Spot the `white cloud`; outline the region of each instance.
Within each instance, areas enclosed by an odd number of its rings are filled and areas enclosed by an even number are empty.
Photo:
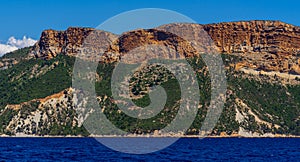
[[[37,41],[32,39],[33,38],[28,38],[25,36],[24,35],[23,39],[17,39],[14,37],[10,37],[7,42],[6,44],[0,44],[0,56],[1,56],[9,52],[11,52],[16,50],[22,48],[34,45]]]
[[[6,53],[17,50],[18,48],[14,46],[4,44],[0,44],[0,56],[1,56]]]

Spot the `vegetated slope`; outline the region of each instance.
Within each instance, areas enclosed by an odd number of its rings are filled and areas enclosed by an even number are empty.
[[[7,69],[0,71],[1,85],[1,112],[0,116],[1,132],[7,134],[12,134],[21,133],[39,135],[88,135],[88,132],[82,127],[83,117],[78,117],[72,98],[71,79],[74,57],[61,55],[50,60],[32,59],[23,61]],[[213,135],[227,134],[232,135],[240,133],[250,132],[260,134],[270,133],[299,135],[299,100],[297,96],[300,89],[298,85],[284,85],[277,83],[269,83],[267,77],[261,80],[255,78],[239,72],[228,69],[228,82],[227,101],[225,105],[224,110],[212,134]],[[100,103],[100,107],[104,108],[104,112],[109,120],[119,128],[125,131],[138,134],[154,133],[154,131],[163,128],[174,119],[179,107],[180,93],[179,84],[172,74],[167,72],[161,66],[150,66],[139,72],[140,74],[131,80],[133,84],[132,91],[135,95],[141,95],[133,101],[140,106],[147,106],[150,102],[147,93],[147,86],[161,85],[166,89],[168,99],[165,108],[156,116],[152,118],[144,120],[130,117],[119,111],[111,96],[110,86],[111,76],[115,63],[110,64],[99,64],[97,71],[100,79],[96,84],[96,90]],[[205,116],[210,99],[210,80],[204,63],[201,58],[189,58],[189,62],[197,73],[197,77],[200,87],[200,103],[198,114],[189,130],[185,134],[198,134]],[[238,60],[237,56],[223,55],[227,65]],[[152,80],[153,76],[159,75],[156,80]],[[152,85],[149,83],[156,83]]]
[[[190,29],[187,34],[193,35],[193,31],[206,30],[221,52],[227,53],[222,55],[226,68],[228,89],[226,95],[226,102],[222,114],[211,135],[232,135],[253,136],[266,135],[271,136],[275,134],[288,135],[300,135],[300,99],[298,95],[300,91],[298,74],[298,39],[299,31],[297,27],[279,22],[269,21],[254,21],[250,22],[225,23],[208,25],[190,24],[167,24],[157,29],[168,29],[179,32],[185,29]],[[23,49],[4,55],[0,60],[3,64],[0,74],[0,133],[9,135],[21,133],[32,135],[88,135],[89,133],[83,126],[85,120],[89,118],[88,114],[75,113],[85,110],[76,109],[76,97],[73,93],[77,89],[72,89],[72,72],[76,54],[80,49],[84,40],[94,29],[86,28],[70,28],[66,31],[59,32],[51,30],[44,31],[40,40],[34,47]],[[188,57],[187,60],[196,72],[200,95],[198,113],[188,132],[174,132],[172,133],[195,135],[201,133],[200,129],[210,103],[210,94],[211,88],[209,72],[199,54],[184,40],[175,35],[151,29],[134,31],[126,33],[114,42],[116,35],[101,30],[95,35],[101,38],[98,43],[111,42],[104,56],[108,58],[106,62],[102,62],[98,65],[95,88],[100,107],[109,120],[120,129],[134,134],[159,134],[159,129],[163,128],[173,120],[179,109],[181,94],[178,81],[169,71],[158,65],[152,65],[141,68],[130,80],[130,88],[132,99],[138,106],[144,107],[150,104],[149,94],[152,88],[158,85],[164,87],[168,96],[164,109],[155,116],[148,119],[138,119],[128,116],[118,108],[111,93],[111,76],[120,55],[124,55],[135,47],[150,44],[166,45],[178,52],[180,56]],[[170,58],[177,58],[177,56],[164,55]],[[278,42],[284,39],[288,41],[286,43]],[[253,74],[245,72],[254,70]],[[288,78],[281,77],[284,73]],[[111,55],[113,50],[117,55]],[[257,50],[259,46],[261,51]],[[270,74],[265,72],[274,72]]]
[[[0,67],[1,69],[5,69],[10,67],[15,64],[19,63],[21,60],[25,60],[30,58],[29,54],[28,56],[29,51],[31,51],[31,47],[27,47],[25,48],[19,49],[15,51],[8,53],[4,55],[0,58]]]

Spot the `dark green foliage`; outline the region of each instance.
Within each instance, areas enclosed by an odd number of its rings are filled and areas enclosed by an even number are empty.
[[[152,132],[157,129],[161,129],[165,127],[166,125],[167,124],[171,122],[173,118],[172,116],[175,116],[177,112],[177,106],[175,106],[176,102],[180,99],[180,92],[178,92],[179,86],[176,80],[170,80],[167,82],[160,85],[164,87],[168,96],[165,107],[157,116],[147,119],[144,120],[131,117],[122,112],[118,114],[118,107],[114,104],[109,101],[111,100],[106,100],[105,102],[101,102],[100,105],[101,107],[106,106],[107,108],[104,112],[109,120],[115,125],[119,128],[125,131],[141,134],[142,133],[148,133]],[[138,103],[143,106],[148,105],[149,101],[149,99],[147,95],[142,98],[134,101]]]
[[[223,132],[230,134],[238,131],[239,126],[254,132],[267,133],[280,133],[300,135],[300,96],[300,86],[285,86],[278,84],[273,84],[266,82],[262,82],[244,77],[241,73],[227,71],[228,90],[232,90],[233,94],[229,95],[225,104],[224,109],[212,134],[219,134]],[[23,59],[17,64],[7,69],[0,71],[0,108],[2,111],[7,104],[17,104],[39,98],[43,98],[71,87],[73,66],[75,58],[63,55],[59,55],[51,60],[33,59],[27,60]],[[149,94],[145,93],[145,89],[159,85],[163,87],[167,94],[167,102],[163,110],[154,117],[144,120],[131,117],[122,112],[118,112],[119,108],[113,103],[113,99],[111,95],[111,76],[115,67],[115,63],[107,64],[99,63],[97,70],[100,79],[95,84],[95,88],[97,95],[101,97],[108,96],[108,99],[99,103],[101,108],[105,107],[104,112],[107,117],[114,125],[123,130],[133,133],[150,133],[155,130],[163,128],[174,119],[178,111],[181,94],[179,84],[172,74],[168,73],[159,77],[154,83],[150,79],[154,74],[158,75],[155,68],[147,72],[143,78],[131,78],[131,81],[138,83],[133,85],[131,90],[134,95],[144,95],[140,98],[132,100],[139,106],[145,107],[150,104]],[[205,67],[205,64],[201,58],[191,58],[187,60],[196,73],[197,80],[199,85],[200,105],[197,116],[186,134],[197,134],[205,118],[210,102],[211,83],[209,73]],[[84,127],[73,127],[71,122],[76,115],[75,109],[67,109],[58,114],[58,119],[50,119],[51,127],[43,129],[35,133],[41,135],[82,135],[86,136],[89,134]],[[234,101],[237,97],[251,108],[252,112],[256,114],[259,118],[273,124],[271,128],[264,124],[260,124],[256,123],[253,115],[248,115],[248,117],[242,124],[235,121],[236,109]],[[6,109],[0,115],[0,124],[1,132],[9,134],[4,129],[12,118],[18,112],[10,109]],[[27,56],[29,48],[25,48],[5,55],[2,59],[7,58],[23,58]],[[29,105],[24,107],[20,110],[24,119],[32,111],[36,110],[38,104],[33,102]],[[222,55],[225,65],[239,61],[240,58],[236,56]],[[281,128],[275,129],[274,124],[279,125]],[[45,73],[37,74],[44,69]],[[63,126],[58,123],[65,123]],[[51,113],[46,115],[51,117]],[[52,69],[45,70],[50,67]]]
[[[232,98],[228,98],[224,106],[223,111],[220,117],[218,122],[215,127],[215,129],[213,133],[218,135],[222,132],[225,132],[230,135],[231,134],[238,131],[240,125],[239,124],[235,119],[236,112],[235,111],[234,104]]]
[[[52,94],[57,93],[71,86],[71,75],[74,58],[66,56],[61,55],[51,60],[32,59],[27,61],[23,61],[8,69],[0,71],[0,96],[2,96],[0,100],[0,106],[4,107],[7,103],[12,104],[16,104],[38,98],[43,98]],[[49,70],[42,74],[36,77],[37,72],[33,71],[33,67],[37,66],[42,68],[52,66],[50,65],[54,66],[53,69]],[[58,64],[54,65],[55,62],[58,62]]]
[[[97,68],[97,74],[98,72],[99,76],[101,79],[100,81],[95,83],[95,87],[96,93],[98,96],[102,96],[106,95],[111,96],[111,89],[110,91],[111,83],[111,78],[114,68],[114,64],[109,64],[99,63],[98,67]]]
[[[167,101],[165,107],[159,114],[154,117],[145,120],[133,118],[128,116],[124,112],[118,113],[118,107],[109,100],[100,103],[100,107],[106,107],[104,112],[109,120],[115,125],[119,128],[125,131],[139,134],[144,133],[149,133],[155,130],[163,128],[174,119],[179,108],[181,95],[179,84],[172,74],[167,72],[164,70],[158,70],[155,68],[162,69],[158,66],[147,69],[147,73],[142,75],[142,78],[131,78],[132,82],[140,83],[138,84],[133,84],[133,92],[137,93],[133,95],[139,95],[141,90],[145,90],[147,86],[151,87],[157,85],[161,85],[165,90],[167,94]],[[204,105],[202,109],[199,109],[198,115],[197,115],[191,128],[199,129],[201,127],[201,123],[205,117],[207,106],[209,105],[210,93],[210,80],[208,75],[204,75],[205,69],[205,65],[201,58],[193,58],[188,61],[197,73],[196,74],[198,80],[200,93],[201,98],[199,99],[202,106]],[[98,73],[102,81],[96,83],[96,91],[99,96],[105,95],[111,97],[110,86],[110,81],[111,73],[109,76],[109,72],[112,72],[113,68],[111,64],[105,66],[101,64],[98,67]],[[147,93],[142,98],[134,99],[133,102],[142,107],[148,106],[150,103],[150,99]],[[151,81],[150,78],[154,75],[159,76],[155,81]],[[192,134],[196,132],[187,132],[187,134]],[[158,73],[163,71],[163,74]]]
[[[295,123],[300,114],[300,110],[299,103],[300,101],[297,96],[297,92],[299,95],[299,87],[286,87],[281,85],[268,83],[266,82],[263,83],[256,81],[239,77],[236,78],[230,77],[228,82],[231,88],[236,92],[237,96],[243,100],[260,118],[266,121],[282,126],[287,133],[295,133],[296,126]],[[252,130],[257,130],[257,126],[254,125],[248,128]],[[270,114],[272,117],[271,119],[269,115],[266,114]]]

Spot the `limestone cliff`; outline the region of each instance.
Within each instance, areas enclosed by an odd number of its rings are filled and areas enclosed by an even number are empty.
[[[221,52],[232,53],[270,53],[275,54],[282,55],[298,54],[300,51],[300,29],[299,27],[288,24],[278,21],[244,21],[240,22],[234,22],[203,25],[204,28],[215,42]]]
[[[58,55],[59,54],[64,54],[73,55],[77,53],[78,52],[78,48],[82,45],[84,39],[90,32],[94,30],[95,29],[89,28],[69,28],[65,31],[63,31],[47,30],[43,31],[41,35],[40,40],[35,44],[31,53],[33,55],[36,57],[49,59],[54,57]]]
[[[209,53],[211,52],[218,53],[238,54],[244,57],[241,63],[244,67],[258,70],[271,71],[300,74],[300,66],[297,58],[300,53],[300,28],[295,26],[278,21],[242,21],[240,22],[235,22],[212,24],[203,25],[197,24],[168,24],[152,29],[142,29],[124,33],[120,36],[111,33],[90,28],[69,28],[65,31],[45,30],[42,34],[40,39],[31,50],[30,55],[39,58],[50,59],[60,54],[75,56],[83,50],[83,48],[87,49],[89,54],[92,50],[97,56],[102,55],[106,57],[100,57],[107,62],[115,61],[119,59],[127,53],[130,53],[128,60],[133,60],[138,61],[147,57],[155,57],[156,55],[167,58],[178,58],[194,56],[200,53]],[[138,53],[145,53],[145,56],[137,56]],[[95,58],[88,56],[83,57],[94,60]],[[154,49],[148,45],[156,46]],[[197,46],[197,50],[193,47]]]
[[[165,31],[175,33],[179,36],[186,35],[193,35],[193,33],[202,33],[198,30],[204,29],[214,42],[214,43],[218,48],[219,52],[228,53],[268,53],[280,55],[285,55],[298,54],[300,51],[300,27],[295,26],[278,21],[242,21],[240,22],[235,22],[212,24],[203,25],[195,24],[169,24],[156,28],[162,32],[160,32],[153,30],[142,30],[126,33],[118,39],[119,52],[127,52],[134,47],[135,47],[144,43],[149,43],[158,44],[163,39],[170,42],[164,44],[171,46],[180,45],[188,51],[188,44],[177,44],[183,41],[180,38],[174,39],[174,34],[167,34],[161,31]],[[80,28],[72,27],[74,28],[69,28],[65,31],[46,30],[42,32],[41,39],[35,44],[31,53],[38,57],[52,58],[61,53],[63,54],[74,55],[82,45],[85,38],[95,29],[89,28]],[[212,44],[206,44],[208,47],[214,45]],[[205,41],[200,43],[205,44]],[[206,38],[202,40],[209,40]]]

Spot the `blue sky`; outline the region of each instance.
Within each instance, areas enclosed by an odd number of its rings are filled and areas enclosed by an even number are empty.
[[[245,20],[260,20],[264,19],[269,20],[280,20],[292,24],[300,26],[300,14],[299,12],[300,2],[296,1],[282,1],[272,0],[250,1],[232,1],[212,0],[208,1],[194,0],[153,0],[149,1],[137,0],[116,0],[98,1],[86,0],[82,1],[76,0],[32,0],[24,1],[20,0],[10,1],[6,0],[0,2],[0,23],[0,41],[5,42],[9,37],[14,36],[18,38],[22,38],[25,35],[35,39],[39,39],[41,31],[45,29],[51,29],[64,30],[70,26],[95,27],[107,19],[117,14],[130,10],[142,8],[160,8],[172,10],[183,14],[191,18],[201,24]]]

